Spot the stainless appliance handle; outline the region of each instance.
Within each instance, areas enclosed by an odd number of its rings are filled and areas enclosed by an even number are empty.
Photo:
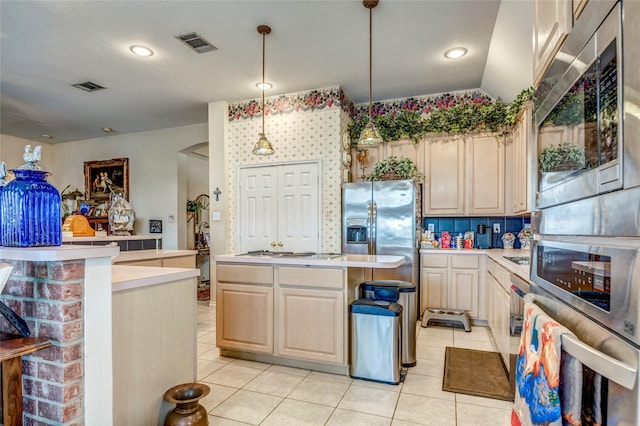
[[[635,383],[638,373],[637,369],[630,365],[606,354],[586,344],[574,336],[564,334],[561,337],[563,350],[593,370],[610,380],[630,390],[634,389]],[[530,293],[525,296],[525,302],[533,303],[540,307],[535,301],[539,296]]]
[[[367,205],[367,230],[368,234],[367,236],[368,254],[370,255],[372,251],[372,204],[370,201]]]
[[[377,253],[377,237],[376,239],[377,233],[377,206],[376,202],[373,202],[372,215],[372,234],[371,238],[372,244],[372,248],[370,252],[371,255],[376,255]]]

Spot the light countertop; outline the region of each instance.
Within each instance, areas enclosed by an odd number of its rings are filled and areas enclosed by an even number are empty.
[[[309,257],[283,257],[253,256],[247,255],[239,256],[232,254],[226,254],[222,255],[216,255],[213,259],[217,262],[227,262],[253,264],[294,265],[322,266],[329,267],[352,267],[375,268],[396,268],[405,262],[404,256],[382,255],[363,255],[349,254],[341,255],[327,259],[316,259]]]
[[[40,261],[44,262],[51,261],[57,261],[74,260],[117,256],[119,252],[119,247],[97,246],[91,246],[61,245],[63,246],[47,247],[15,248],[9,247],[0,247],[0,259],[10,260],[31,261]]]
[[[439,254],[466,255],[475,255],[484,254],[495,261],[510,272],[514,273],[522,278],[529,280],[530,272],[530,265],[519,265],[509,260],[504,258],[504,256],[513,257],[530,257],[531,253],[530,250],[511,249],[420,249],[420,255]]]
[[[161,268],[138,266],[112,265],[112,292],[120,291],[147,286],[196,277],[200,275],[199,269],[173,268],[163,267]]]
[[[89,236],[79,237],[81,236],[73,237],[62,237],[62,243],[86,242],[114,241],[147,240],[155,240],[162,239],[162,236],[139,235],[126,236],[109,235],[105,236]]]
[[[114,264],[122,262],[137,261],[153,259],[177,257],[197,255],[199,250],[174,250],[152,249],[150,250],[134,250],[121,252],[113,261]]]

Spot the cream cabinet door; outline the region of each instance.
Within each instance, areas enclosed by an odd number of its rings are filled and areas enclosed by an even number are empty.
[[[447,298],[449,277],[448,268],[430,268],[422,267],[420,277],[420,313],[424,313],[424,310],[428,308],[447,308]]]
[[[529,187],[530,183],[529,175],[529,147],[531,143],[531,122],[532,118],[531,103],[523,111],[513,135],[513,148],[511,160],[513,167],[512,183],[513,181],[512,201],[513,213],[520,213],[529,212],[531,208],[530,203]]]
[[[563,40],[570,31],[572,26],[572,0],[534,0],[534,7],[533,52],[534,50],[533,67],[534,86],[538,85],[543,75]]]
[[[288,288],[280,287],[278,291],[278,355],[301,359],[341,364],[345,364],[344,332],[345,322],[345,304],[343,291]]]
[[[463,309],[468,312],[470,317],[475,318],[479,317],[479,294],[478,290],[479,284],[479,273],[477,269],[473,270],[469,269],[452,269],[451,274],[451,278],[449,288],[450,304],[453,309]]]
[[[466,183],[467,203],[467,213],[483,215],[492,214],[505,214],[505,142],[502,137],[498,137],[491,135],[477,135],[470,137],[467,141],[467,179]]]
[[[221,348],[272,354],[274,349],[274,339],[273,335],[274,323],[273,287],[254,285],[232,284],[218,282],[216,288],[216,320],[217,324],[216,335],[216,345]]]
[[[424,155],[423,151],[424,147],[423,143],[416,144],[410,139],[405,138],[400,140],[394,141],[384,144],[386,148],[385,158],[392,156],[399,157],[404,157],[412,160],[421,172],[424,168]]]
[[[320,247],[319,231],[321,218],[320,214],[321,208],[319,198],[319,163],[301,163],[275,166],[242,168],[240,172],[239,187],[239,251],[244,252],[254,250],[309,251],[319,251]]]
[[[423,205],[423,215],[459,215],[464,213],[464,196],[465,192],[464,183],[464,141],[460,139],[448,139],[444,140],[428,140],[424,141],[425,175]]]

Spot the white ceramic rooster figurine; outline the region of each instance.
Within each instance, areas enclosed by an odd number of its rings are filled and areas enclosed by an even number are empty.
[[[37,163],[41,158],[41,146],[36,146],[33,151],[32,153],[31,151],[31,147],[30,145],[26,145],[24,149],[24,151],[23,158],[25,162],[30,163]]]

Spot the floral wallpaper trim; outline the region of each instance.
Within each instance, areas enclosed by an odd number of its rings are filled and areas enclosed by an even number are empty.
[[[351,116],[355,114],[355,105],[339,86],[332,87],[280,95],[271,97],[265,99],[265,117],[292,113],[302,111],[312,111],[319,109],[341,107]],[[251,100],[229,105],[228,116],[229,121],[249,119],[261,116],[260,99]]]
[[[433,110],[445,109],[457,106],[474,106],[487,105],[494,101],[493,98],[481,89],[473,89],[471,90],[459,91],[390,100],[377,102],[373,102],[372,116],[396,115],[400,112],[416,112],[421,115],[427,115]],[[350,115],[355,121],[369,115],[369,103],[355,106],[355,114]]]

